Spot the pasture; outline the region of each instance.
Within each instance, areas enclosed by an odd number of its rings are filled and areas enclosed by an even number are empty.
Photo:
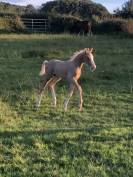
[[[108,36],[78,37],[62,34],[64,35],[1,35],[0,38],[0,177],[82,177],[131,177],[133,173],[133,38],[125,36]],[[84,66],[83,72],[80,81],[84,95],[83,113],[78,111],[77,102],[77,93],[72,97],[68,106],[68,111],[65,113],[63,109],[63,104],[67,89],[66,82],[62,81],[58,83],[56,88],[57,94],[57,107],[55,110],[51,104],[51,96],[48,90],[44,94],[41,106],[39,110],[35,111],[34,107],[36,92],[40,79],[38,75],[40,70],[41,65],[44,59],[56,58],[63,60],[68,59],[76,51],[88,47],[92,47],[96,49],[94,57],[97,68],[93,74],[88,67]]]

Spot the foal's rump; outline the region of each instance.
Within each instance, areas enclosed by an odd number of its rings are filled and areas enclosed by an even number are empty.
[[[39,75],[42,76],[46,73],[46,65],[48,62],[49,61],[45,60],[42,65],[41,68]]]

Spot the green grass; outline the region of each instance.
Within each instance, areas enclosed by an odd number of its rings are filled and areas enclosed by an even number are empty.
[[[1,35],[0,38],[0,176],[5,177],[90,177],[132,177],[133,171],[133,57],[133,39],[129,37],[115,36],[94,36],[90,38],[86,37],[75,37],[68,35]],[[66,82],[63,81],[56,85],[58,104],[56,109],[52,108],[51,103],[51,96],[47,90],[44,96],[40,109],[35,112],[34,107],[36,92],[40,79],[38,75],[42,61],[45,59],[57,58],[63,60],[68,59],[75,51],[86,47],[94,47],[96,50],[95,57],[95,61],[97,65],[97,70],[92,74],[87,66],[85,66],[80,82],[84,92],[84,108],[82,113],[78,112],[77,101],[77,94],[74,94],[70,102],[68,112],[64,113],[63,108],[63,104],[67,89]]]

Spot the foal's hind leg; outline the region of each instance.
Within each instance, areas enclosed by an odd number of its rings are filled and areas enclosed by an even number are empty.
[[[64,104],[64,110],[67,111],[67,107],[70,99],[73,94],[74,88],[74,84],[72,80],[69,85],[68,94]]]
[[[52,78],[48,80],[48,77],[45,76],[44,80],[40,88],[39,87],[38,95],[36,101],[36,108],[38,108],[39,107],[41,102],[42,96],[43,91],[44,91],[50,82],[53,78]]]
[[[55,89],[55,85],[61,78],[56,77],[52,79],[48,85],[50,88],[52,96],[53,102],[53,106],[56,107],[57,100],[56,97]]]

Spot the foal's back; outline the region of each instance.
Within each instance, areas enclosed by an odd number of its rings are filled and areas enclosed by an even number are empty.
[[[50,73],[50,74],[61,78],[65,78],[68,77],[69,74],[72,74],[74,68],[73,63],[69,60],[65,61],[57,60],[51,60],[47,63],[46,68],[46,73]]]

